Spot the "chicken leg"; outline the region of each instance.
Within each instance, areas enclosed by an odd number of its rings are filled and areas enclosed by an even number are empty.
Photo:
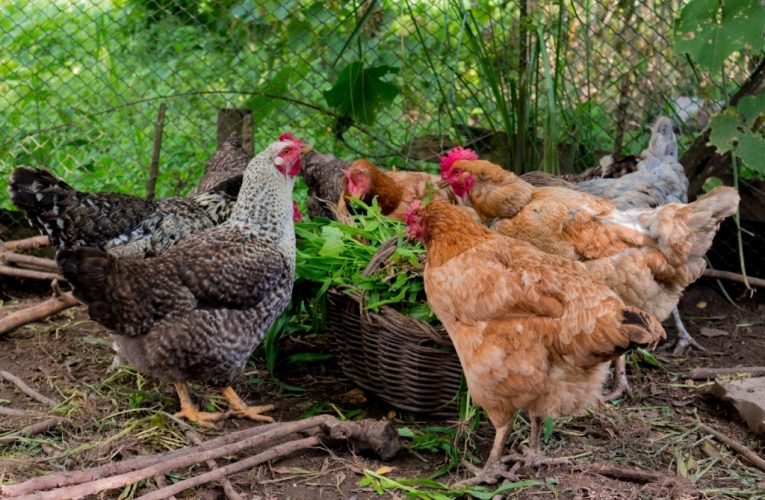
[[[496,432],[494,442],[489,456],[483,468],[480,468],[464,460],[461,464],[475,476],[454,484],[454,487],[459,488],[460,487],[479,484],[496,484],[500,478],[504,478],[513,481],[517,479],[514,473],[516,467],[506,471],[503,458],[501,454],[512,424],[512,418],[511,422],[496,428]]]
[[[239,396],[231,386],[227,386],[221,390],[223,395],[229,403],[230,411],[234,416],[242,418],[248,418],[256,421],[273,422],[273,418],[262,414],[264,412],[275,409],[273,405],[255,406],[248,406]]]
[[[179,381],[174,383],[175,388],[180,400],[181,410],[175,414],[175,416],[185,418],[200,425],[201,427],[214,428],[213,422],[223,419],[225,415],[220,412],[200,412],[192,401],[190,395],[188,385],[186,382]]]
[[[546,457],[540,452],[541,438],[541,431],[543,426],[544,420],[543,416],[533,415],[529,417],[531,428],[528,446],[524,446],[521,453],[512,452],[502,458],[502,462],[515,461],[517,464],[522,462],[525,466],[533,468],[543,465],[570,464],[570,460],[566,458],[554,458]]]
[[[672,355],[675,356],[680,356],[690,347],[695,347],[702,351],[706,351],[690,334],[685,327],[680,315],[679,310],[676,305],[672,312],[677,332],[677,338]]]
[[[601,401],[606,402],[614,400],[622,396],[626,393],[629,397],[632,397],[632,391],[626,375],[626,358],[624,354],[615,361],[614,368],[614,378],[611,392],[603,396]]]

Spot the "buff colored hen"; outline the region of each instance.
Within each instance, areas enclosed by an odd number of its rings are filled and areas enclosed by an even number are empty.
[[[496,431],[493,447],[484,467],[469,482],[494,482],[500,477],[513,477],[503,468],[502,450],[516,411],[527,409],[531,418],[531,437],[524,455],[512,454],[510,458],[527,464],[556,463],[560,459],[544,459],[539,456],[540,426],[544,417],[577,414],[597,401],[606,375],[609,361],[638,346],[654,346],[665,333],[654,317],[637,308],[626,306],[617,294],[591,276],[587,268],[579,262],[546,253],[525,242],[498,234],[474,221],[457,207],[441,200],[435,200],[424,206],[414,203],[407,217],[408,235],[427,245],[427,263],[423,274],[428,304],[447,330],[459,356],[472,400],[485,410]]]

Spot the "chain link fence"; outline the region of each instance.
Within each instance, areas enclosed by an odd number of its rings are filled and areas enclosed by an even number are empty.
[[[682,152],[749,70],[746,59],[728,69],[725,82],[712,82],[672,51],[672,26],[685,2],[656,0],[512,2],[408,1],[309,2],[293,0],[34,0],[10,0],[0,5],[0,131],[0,171],[4,188],[9,172],[18,165],[45,166],[78,188],[144,194],[149,173],[158,109],[165,105],[157,196],[183,194],[195,184],[216,144],[216,115],[220,108],[249,108],[253,113],[255,150],[288,128],[313,143],[317,150],[351,158],[365,155],[383,164],[404,166],[413,159],[433,159],[445,146],[472,141],[486,156],[518,171],[547,167],[571,173],[594,165],[602,154],[635,154],[647,146],[649,122],[661,113],[673,116],[679,125]]]

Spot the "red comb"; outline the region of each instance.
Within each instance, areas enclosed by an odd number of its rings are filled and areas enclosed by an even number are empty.
[[[285,132],[280,135],[278,139],[280,141],[289,141],[297,143],[302,144],[305,142],[301,139],[297,139],[291,132]]]
[[[413,221],[414,211],[418,209],[422,205],[422,201],[416,198],[409,206],[406,213],[405,221],[407,225],[411,225]]]
[[[447,152],[448,153],[440,158],[440,168],[442,173],[448,171],[451,167],[453,163],[459,160],[477,160],[478,156],[475,151],[459,146]]]

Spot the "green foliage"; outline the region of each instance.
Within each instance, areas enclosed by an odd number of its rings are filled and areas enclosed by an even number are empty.
[[[732,54],[745,49],[757,53],[764,49],[763,26],[765,26],[765,5],[759,0],[691,0],[683,9],[675,24],[674,36],[675,50],[680,53],[686,53],[701,66],[713,73],[719,71],[728,57]]]
[[[735,108],[729,108],[712,118],[711,123],[710,143],[715,146],[720,154],[731,152],[743,162],[742,176],[765,178],[765,164],[763,160],[765,156],[765,139],[761,127],[761,117],[765,116],[765,93],[755,96],[748,96],[741,99]]]
[[[398,72],[398,68],[386,65],[371,67],[365,67],[362,62],[358,61],[349,64],[341,70],[335,83],[332,88],[324,92],[327,104],[342,114],[350,117],[354,120],[363,124],[372,124],[379,110],[393,102],[399,92],[398,88],[393,84],[382,79],[387,76]]]

